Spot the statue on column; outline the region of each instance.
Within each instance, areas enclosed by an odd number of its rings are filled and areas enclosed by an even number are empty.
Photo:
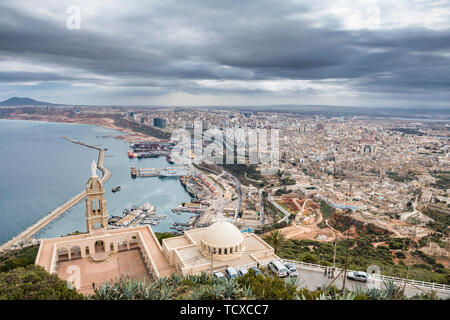
[[[96,172],[97,166],[95,161],[93,161],[91,165],[91,177],[98,177]]]

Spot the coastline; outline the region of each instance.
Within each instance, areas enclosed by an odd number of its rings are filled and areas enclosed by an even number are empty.
[[[5,120],[33,121],[34,122],[56,123],[67,124],[90,125],[95,127],[108,129],[122,132],[125,135],[121,136],[114,136],[114,138],[122,140],[127,142],[144,141],[159,141],[159,139],[150,135],[138,132],[135,132],[131,130],[116,126],[109,121],[101,121],[100,123],[95,121],[75,121],[80,119],[50,119],[46,118],[44,119],[40,119],[23,117],[19,117],[12,117],[0,118],[0,119]],[[108,118],[100,118],[104,120]]]

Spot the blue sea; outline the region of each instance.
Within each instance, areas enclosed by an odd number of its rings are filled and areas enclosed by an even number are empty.
[[[130,144],[114,137],[122,134],[121,132],[91,125],[52,123],[34,121],[0,120],[0,244],[7,241],[83,190],[90,175],[90,165],[93,160],[97,160],[98,151],[69,142],[61,137],[65,136],[107,149],[105,153],[105,165],[113,174],[105,186],[105,193],[109,215],[121,215],[123,209],[149,201],[156,209],[156,213],[168,215],[166,220],[161,220],[159,226],[152,226],[153,230],[162,232],[171,231],[170,227],[175,221],[186,222],[192,216],[188,214],[177,215],[170,210],[191,198],[176,178],[160,178],[156,177],[132,179],[130,175],[130,166],[145,167],[165,167],[170,165],[164,157],[143,159],[130,159],[126,156]],[[35,238],[49,238],[68,234],[75,231],[86,231],[84,199],[33,236]],[[110,190],[117,185],[121,185],[121,191],[114,193]]]

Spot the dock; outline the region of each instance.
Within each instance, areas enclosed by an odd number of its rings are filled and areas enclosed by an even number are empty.
[[[76,195],[66,202],[52,211],[41,219],[13,238],[0,246],[0,252],[11,249],[15,244],[32,236],[66,211],[72,207],[80,201],[85,198],[86,194],[86,190],[84,190]],[[102,176],[100,180],[103,184],[107,182],[111,175],[110,171],[104,167],[104,149],[86,144],[82,142],[66,137],[61,137],[69,141],[80,145],[98,150],[99,152],[97,164],[97,168],[102,172]]]
[[[132,178],[141,177],[172,177],[185,176],[189,174],[188,170],[184,167],[178,167],[174,166],[162,168],[143,168],[137,169],[133,166],[130,170]]]
[[[176,212],[177,213],[186,212],[190,213],[199,214],[204,213],[206,210],[206,208],[195,208],[179,206],[173,209],[172,208],[172,212]]]

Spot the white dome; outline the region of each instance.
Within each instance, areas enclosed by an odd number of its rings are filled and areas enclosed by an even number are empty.
[[[243,242],[244,238],[241,232],[232,224],[223,220],[222,220],[213,224],[207,228],[203,235],[202,239],[203,243],[209,246],[217,248],[224,248],[236,246],[240,245]]]

